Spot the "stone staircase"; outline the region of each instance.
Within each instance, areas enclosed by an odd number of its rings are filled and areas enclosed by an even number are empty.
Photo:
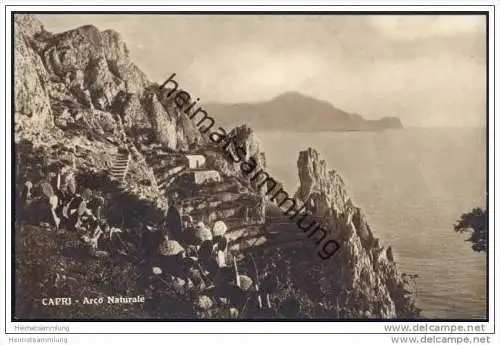
[[[225,222],[228,228],[226,235],[230,243],[229,248],[231,252],[242,254],[249,251],[271,249],[280,246],[299,246],[309,239],[297,227],[293,222],[273,222],[269,224],[258,209],[263,207],[261,196],[257,196],[248,189],[248,185],[236,177],[229,177],[219,182],[197,185],[194,195],[183,196],[180,203],[181,211],[192,216],[195,221],[203,221],[209,228],[217,219]],[[176,189],[181,180],[178,178],[192,171],[185,165],[182,154],[174,152],[167,152],[160,147],[155,146],[140,150],[151,170],[152,179],[160,195],[165,196],[169,187]],[[118,175],[126,165],[126,156],[121,160],[117,159],[118,167],[114,170]]]
[[[123,184],[125,182],[125,178],[128,172],[129,167],[130,163],[130,153],[127,153],[123,152],[121,153],[117,153],[117,154],[114,159],[113,164],[109,171],[110,173],[111,178],[118,181]]]
[[[183,156],[181,153],[165,151],[161,145],[155,144],[151,144],[148,146],[142,146],[140,149],[140,153],[144,158],[146,163],[150,168],[149,174],[154,188],[158,191],[158,196],[165,196],[168,187],[175,179],[183,174],[187,170],[182,160]]]

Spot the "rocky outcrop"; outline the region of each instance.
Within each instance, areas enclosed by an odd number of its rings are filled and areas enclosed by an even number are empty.
[[[126,92],[134,94],[141,94],[143,91],[150,83],[147,79],[145,74],[134,64],[129,59],[129,52],[127,47],[120,34],[112,30],[106,30],[101,33],[103,44],[104,52],[108,67],[111,73],[123,80]]]
[[[234,146],[238,146],[243,148],[246,153],[246,157],[242,157],[244,161],[248,161],[252,158],[256,162],[258,167],[265,170],[265,157],[262,149],[262,145],[259,140],[255,133],[251,128],[246,125],[235,127],[228,135],[227,141],[230,141],[234,143]],[[232,155],[236,154],[233,150],[231,153]]]
[[[265,159],[265,155],[262,149],[262,145],[252,129],[245,125],[233,128],[229,133],[226,133],[224,141],[221,141],[213,150],[207,152],[207,165],[215,169],[222,171],[224,175],[234,176],[240,179],[242,183],[256,190],[260,181],[250,181],[254,174],[246,175],[242,174],[241,165],[242,162],[250,162],[255,165],[254,172],[265,169],[266,165]],[[260,188],[261,193],[265,192],[265,188]],[[220,159],[221,154],[226,159]],[[238,147],[242,149],[237,150]]]
[[[326,216],[325,211],[331,209],[338,213],[345,213],[349,200],[344,186],[344,182],[340,175],[334,170],[329,171],[326,162],[320,159],[318,152],[312,149],[308,149],[299,153],[298,164],[297,162],[300,185],[296,194],[296,198],[303,201],[309,200],[314,206],[319,216]]]
[[[338,283],[334,290],[348,292],[351,297],[344,300],[342,304],[357,316],[372,315],[384,318],[404,317],[414,309],[414,300],[405,292],[404,283],[397,270],[396,264],[392,260],[392,250],[386,249],[380,245],[380,240],[374,237],[364,214],[362,210],[356,206],[348,196],[344,183],[339,175],[334,170],[329,170],[326,162],[320,159],[318,152],[311,149],[299,153],[298,165],[300,184],[296,197],[307,205],[307,209],[316,216],[324,218],[325,223],[333,225],[329,230],[337,232],[341,248],[332,259],[331,264],[336,266],[335,274],[338,274]]]
[[[32,37],[40,33],[44,30],[43,25],[36,17],[30,15],[22,14],[16,14],[14,18],[14,23],[18,30],[28,37]]]
[[[172,149],[177,149],[177,140],[176,121],[174,117],[168,113],[164,106],[159,101],[155,93],[149,93],[146,97],[147,108],[151,123],[157,140],[166,147]]]
[[[128,128],[136,127],[137,128],[147,128],[151,127],[151,123],[148,118],[144,116],[145,110],[142,105],[140,95],[134,93],[128,94],[122,91],[117,97],[114,108],[121,115],[124,125]]]
[[[111,30],[100,32],[95,26],[87,25],[79,28],[54,35],[45,48],[43,55],[46,68],[63,80],[67,84],[75,84],[90,91],[93,102],[104,110],[109,108],[118,92],[122,90],[128,93],[142,93],[145,87],[149,84],[144,74],[133,64],[129,61],[127,47],[118,33]]]
[[[45,84],[49,77],[44,67],[40,57],[30,45],[34,35],[42,32],[42,24],[36,19],[30,16],[24,15],[16,15],[14,21],[14,38],[15,42],[14,49],[14,61],[15,97],[14,101],[16,124],[25,131],[31,131],[35,132],[53,125],[53,121],[52,112],[48,95],[45,88]]]
[[[87,25],[61,33],[53,34],[46,31],[38,20],[33,16],[16,14],[14,31],[15,35],[15,97],[16,125],[26,134],[31,127],[35,133],[42,128],[55,126],[64,130],[79,128],[83,131],[97,129],[98,135],[102,134],[100,127],[115,127],[118,137],[131,130],[137,132],[151,130],[157,140],[169,149],[186,151],[200,143],[200,135],[192,120],[173,106],[164,99],[165,90],[159,90],[147,80],[146,76],[129,58],[129,51],[120,34],[112,30],[99,31],[95,26]],[[107,123],[95,125],[101,118]]]
[[[175,124],[177,135],[177,149],[184,151],[194,150],[203,146],[208,142],[207,138],[204,138],[195,124],[188,116],[192,116],[192,112],[186,112],[180,109],[175,102],[175,94],[171,94],[171,90],[167,88],[164,88],[157,92],[158,98]]]

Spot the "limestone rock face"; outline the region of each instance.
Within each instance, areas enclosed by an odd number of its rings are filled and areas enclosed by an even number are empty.
[[[154,131],[159,142],[168,148],[173,149],[177,149],[177,142],[176,121],[174,117],[170,115],[164,107],[159,101],[157,95],[153,93],[147,95],[146,101],[149,112],[150,120]]]
[[[251,156],[256,162],[263,161],[264,154],[260,150],[260,145],[256,137],[251,129],[244,125],[233,129],[229,133],[214,129],[212,130],[218,133],[222,133],[223,138],[217,145],[217,147],[207,153],[208,157],[207,165],[222,171],[225,175],[229,175],[244,179],[244,174],[241,172],[240,165],[242,161],[248,161]],[[236,147],[241,147],[245,150],[246,154],[244,157],[240,157],[236,151]],[[226,159],[224,160],[218,159],[221,152]]]
[[[120,47],[112,45],[113,41],[106,36],[101,34],[97,28],[91,25],[87,25],[55,35],[44,52],[44,62],[48,69],[64,81],[66,85],[74,86],[78,90],[89,90],[93,104],[102,110],[107,110],[118,92],[125,89],[124,81],[119,74],[113,74],[108,67],[116,65],[116,61],[110,60],[108,65],[107,55],[113,58],[120,55]],[[115,50],[114,57],[109,51]]]
[[[168,88],[164,88],[158,92],[158,99],[164,106],[166,110],[173,120],[175,121],[177,134],[177,148],[183,151],[187,151],[198,148],[207,143],[207,138],[204,138],[196,124],[200,119],[192,113],[194,108],[189,111],[184,110],[184,108],[181,109],[175,101],[176,96],[180,90],[174,92]],[[206,124],[201,122],[200,126],[204,126]],[[193,119],[190,118],[191,115]]]
[[[181,112],[177,116],[176,129],[177,127],[177,133],[178,149],[188,151],[192,148],[200,147],[207,140],[204,140],[200,132],[196,127],[192,120],[185,114]]]
[[[34,36],[39,33],[43,31],[43,26],[41,22],[35,17],[29,15],[23,14],[16,14],[14,19],[15,25],[19,25],[24,34],[30,37]]]
[[[244,160],[248,161],[250,157],[254,159],[257,163],[257,165],[263,169],[265,168],[265,160],[261,145],[261,144],[254,131],[249,127],[245,125],[240,126],[236,127],[230,132],[228,136],[230,140],[234,141],[239,146],[244,148],[246,153]]]
[[[180,149],[186,151],[200,143],[201,135],[191,119],[185,114],[163,101],[164,90],[155,89],[146,76],[129,58],[129,51],[120,34],[112,30],[99,31],[95,26],[87,25],[68,31],[53,34],[46,31],[40,21],[33,16],[16,14],[14,19],[15,47],[15,98],[16,126],[25,133],[30,131],[36,133],[45,128],[56,127],[63,130],[80,128],[81,135],[87,130],[95,131],[99,135],[110,131],[123,134],[127,130],[152,131],[165,147],[176,150]]]
[[[229,165],[234,174],[249,182],[256,172],[265,169],[265,156],[262,150],[262,145],[252,129],[245,125],[235,127],[235,128],[228,133],[226,140],[226,142],[231,142],[226,151],[229,158]],[[245,175],[241,168],[241,162],[251,162],[256,165],[251,174]],[[253,181],[252,185],[255,189],[260,183],[257,179]],[[243,149],[246,155],[242,156],[242,152],[237,151],[236,147],[244,148]],[[265,190],[262,187],[261,190]]]
[[[297,164],[300,183],[300,186],[295,197],[303,201],[311,200],[315,208],[322,209],[332,208],[338,213],[345,213],[348,202],[348,198],[342,177],[334,170],[328,170],[327,163],[319,158],[318,152],[310,148],[308,150],[300,152]]]
[[[138,67],[129,60],[129,54],[128,49],[120,34],[113,30],[106,30],[101,33],[103,43],[104,53],[110,72],[124,81],[126,91],[129,93],[140,94],[150,84],[145,75]]]
[[[400,317],[412,308],[412,302],[403,292],[403,281],[397,270],[396,264],[387,258],[386,251],[380,247],[380,241],[374,238],[363,211],[355,205],[349,197],[341,177],[335,171],[329,170],[326,162],[320,159],[319,153],[312,148],[299,153],[298,164],[300,183],[296,196],[299,200],[306,203],[308,210],[318,217],[325,217],[325,223],[333,224],[331,231],[337,230],[340,249],[331,259],[331,265],[337,265],[338,283],[334,290],[346,292],[350,297],[344,300],[345,305],[352,310],[358,310],[360,316],[367,312],[383,318],[391,318]]]
[[[151,127],[151,124],[147,116],[144,116],[146,110],[142,107],[140,96],[134,93],[130,94],[124,92],[119,94],[116,101],[117,105],[117,109],[122,109],[121,114],[123,121],[124,125],[128,128],[134,127],[143,128]]]
[[[48,95],[44,87],[48,77],[40,57],[33,49],[30,42],[33,40],[33,35],[40,33],[43,27],[39,21],[29,16],[23,15],[16,15],[14,21],[14,32],[15,40],[14,49],[15,53],[14,57],[15,67],[14,73],[15,83],[15,102],[16,124],[28,132],[30,130],[37,131],[53,125],[52,112]]]

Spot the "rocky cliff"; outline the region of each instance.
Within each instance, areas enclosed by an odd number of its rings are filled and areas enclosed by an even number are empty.
[[[379,239],[375,238],[362,210],[356,206],[347,193],[344,182],[337,172],[329,169],[326,162],[320,159],[318,152],[312,149],[300,152],[297,165],[299,173],[300,186],[295,196],[300,200],[315,206],[307,208],[315,215],[324,219],[324,224],[328,224],[328,230],[337,234],[340,241],[341,247],[332,259],[332,263],[338,268],[334,273],[337,277],[338,286],[334,286],[335,290],[350,292],[358,297],[346,299],[343,304],[361,315],[386,318],[409,317],[414,311],[414,302],[410,293],[405,290],[405,283],[398,272],[396,264],[387,255],[389,248],[384,247]]]
[[[207,168],[217,171],[223,176],[231,177],[237,192],[245,185],[248,200],[258,199],[259,209],[255,217],[262,220],[261,198],[228,155],[212,145],[199,132],[194,123],[165,97],[165,91],[150,81],[128,57],[128,50],[119,33],[109,30],[101,31],[90,25],[57,34],[47,32],[37,19],[28,15],[16,14],[14,21],[15,73],[14,117],[15,123],[15,139],[19,153],[17,162],[18,188],[26,178],[33,180],[47,177],[45,169],[53,161],[70,162],[73,156],[82,176],[81,183],[108,194],[121,193],[116,201],[122,213],[116,223],[130,228],[133,238],[144,224],[153,224],[161,221],[164,198],[159,191],[147,155],[157,146],[173,154],[189,151],[203,152],[207,158]],[[278,270],[279,282],[283,288],[276,293],[276,304],[292,295],[303,297],[302,311],[307,309],[312,317],[360,318],[365,317],[394,318],[414,317],[416,309],[395,264],[387,256],[387,251],[373,235],[363,213],[349,198],[341,177],[334,171],[329,170],[316,151],[310,149],[299,154],[298,168],[301,185],[296,194],[297,199],[308,203],[315,216],[324,218],[330,231],[336,231],[342,240],[342,247],[330,261],[320,261],[309,248],[276,251],[264,255],[259,262],[263,270]],[[265,168],[265,158],[254,132],[247,125],[230,130],[227,137],[246,149],[247,158],[252,157],[260,168]],[[110,181],[104,176],[119,152],[125,148],[133,155],[129,174],[126,180],[125,190],[102,186]],[[220,192],[231,206],[227,212],[242,206],[230,198],[236,197],[230,186]],[[129,292],[140,288],[134,283],[122,289]],[[86,310],[86,317],[101,316],[99,312]],[[193,199],[192,209],[206,202]],[[212,209],[206,218],[215,213]],[[220,201],[212,200],[214,205]]]
[[[36,18],[25,15],[16,15],[14,25],[15,43],[15,123],[26,134],[31,127],[35,132],[41,129],[94,131],[99,135],[112,135],[118,138],[125,132],[138,133],[150,133],[151,139],[157,140],[170,149],[187,149],[188,145],[195,142],[199,134],[186,117],[175,113],[175,109],[160,103],[163,94],[151,84],[137,66],[129,60],[127,47],[118,33],[111,30],[99,31],[96,27],[89,25],[58,34],[48,33]]]

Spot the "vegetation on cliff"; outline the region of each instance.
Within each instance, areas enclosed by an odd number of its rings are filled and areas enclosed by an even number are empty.
[[[480,208],[473,208],[470,212],[464,213],[454,226],[455,231],[461,233],[470,233],[470,237],[466,240],[472,243],[472,249],[477,252],[488,252],[488,215],[486,211]]]

